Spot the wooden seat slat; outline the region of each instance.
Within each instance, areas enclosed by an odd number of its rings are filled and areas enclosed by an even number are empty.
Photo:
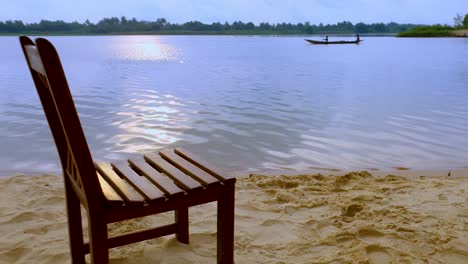
[[[120,196],[99,173],[97,173],[99,182],[104,195],[108,203],[112,204],[113,205],[122,205],[124,201],[123,200]]]
[[[187,191],[202,187],[201,183],[198,182],[189,176],[180,171],[157,154],[151,153],[144,156],[146,161],[150,164],[158,169],[173,179],[176,183],[178,185]]]
[[[223,182],[235,182],[236,180],[234,176],[229,174],[225,172],[222,172],[214,166],[210,164],[206,161],[194,154],[182,148],[175,148],[174,152],[188,161],[192,163],[204,171],[210,174],[215,177],[219,180]]]
[[[130,164],[136,168],[133,168],[137,170],[148,178],[151,182],[159,187],[162,191],[168,195],[173,195],[182,194],[185,192],[177,186],[172,179],[167,176],[162,174],[148,164],[142,159],[135,160],[129,160]]]
[[[109,164],[102,162],[98,162],[95,164],[98,171],[107,181],[114,189],[120,195],[123,197],[126,203],[140,204],[144,204],[144,198],[133,189],[132,189],[130,185],[117,175]]]
[[[128,163],[121,162],[119,163],[112,163],[112,166],[116,172],[120,173],[121,176],[126,179],[129,184],[137,190],[140,194],[144,196],[147,200],[152,201],[164,198],[164,193],[156,186],[145,177],[139,175],[134,171],[130,168]]]
[[[218,179],[204,171],[199,168],[181,157],[175,153],[173,149],[166,149],[168,150],[163,150],[159,152],[162,157],[169,161],[176,167],[183,172],[187,174],[201,182],[204,185],[206,185],[220,182]]]

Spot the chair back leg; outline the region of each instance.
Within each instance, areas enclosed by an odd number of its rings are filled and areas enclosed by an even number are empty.
[[[69,239],[72,263],[77,264],[85,264],[85,255],[83,249],[84,242],[83,239],[83,234],[81,213],[80,202],[73,189],[70,180],[65,176],[66,201],[68,221]]]
[[[93,215],[92,213],[88,213],[89,238],[90,254],[92,264],[106,264],[109,262],[108,251],[108,243],[107,224],[103,215]]]

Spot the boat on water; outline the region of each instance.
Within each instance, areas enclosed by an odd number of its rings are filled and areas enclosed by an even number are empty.
[[[345,41],[320,41],[314,40],[306,39],[304,40],[312,44],[321,44],[325,45],[332,44],[358,44],[364,40]]]

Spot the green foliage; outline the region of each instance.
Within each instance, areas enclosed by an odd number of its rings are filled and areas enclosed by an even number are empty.
[[[468,12],[464,17],[463,22],[463,26],[466,28],[468,28]]]
[[[355,25],[348,21],[340,22],[336,24],[325,24],[313,25],[308,22],[295,24],[287,23],[283,23],[271,24],[267,22],[263,22],[257,25],[251,22],[236,21],[231,24],[227,22],[223,24],[219,22],[208,24],[203,23],[199,21],[191,21],[181,24],[175,24],[168,22],[165,18],[160,18],[155,21],[139,21],[134,18],[130,19],[123,16],[120,18],[116,17],[104,18],[95,24],[87,20],[83,23],[73,22],[69,23],[60,20],[54,21],[42,20],[38,23],[25,24],[21,21],[10,21],[0,22],[0,34],[51,34],[127,34],[131,33],[176,34],[283,34],[318,34],[341,33],[353,34],[356,33],[397,33],[416,26],[411,24],[398,24],[393,22],[387,24],[379,23],[369,24],[359,23]]]
[[[453,28],[447,25],[442,25],[436,24],[438,25],[428,26],[421,26],[415,27],[407,31],[399,33],[397,36],[400,37],[445,37],[452,36],[452,34]]]

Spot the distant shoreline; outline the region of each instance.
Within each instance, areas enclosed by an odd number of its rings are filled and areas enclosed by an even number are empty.
[[[468,29],[458,28],[454,28],[450,26],[446,25],[442,26],[443,25],[434,25],[432,26],[419,26],[403,32],[401,32],[396,35],[397,37],[412,38],[432,38],[437,37],[435,38],[444,37],[468,37]]]
[[[455,37],[468,37],[468,29],[463,29],[461,30],[455,30],[451,33],[453,33]]]

